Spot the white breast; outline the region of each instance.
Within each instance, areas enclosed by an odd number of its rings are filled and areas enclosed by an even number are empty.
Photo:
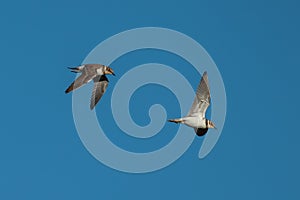
[[[202,118],[199,116],[191,116],[182,118],[184,120],[184,124],[186,124],[188,126],[195,128],[206,128],[205,119],[206,118]]]

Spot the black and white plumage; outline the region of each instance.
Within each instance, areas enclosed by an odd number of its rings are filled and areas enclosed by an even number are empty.
[[[113,71],[110,67],[104,65],[98,64],[85,64],[80,66],[72,68],[68,68],[73,72],[77,73],[81,73],[81,74],[65,91],[65,93],[68,93],[74,90],[79,88],[92,80],[93,80],[94,84],[90,104],[90,109],[92,110],[96,105],[99,101],[105,92],[109,82],[106,76],[106,74],[110,74],[115,75]]]
[[[199,84],[196,92],[196,96],[193,103],[191,108],[187,116],[180,118],[167,120],[170,122],[178,123],[182,123],[193,128],[194,128],[195,132],[198,136],[202,136],[206,134],[209,128],[216,128],[214,124],[209,120],[205,118],[205,115],[206,111],[210,104],[210,91],[209,87],[208,80],[207,72],[204,72],[204,73]]]

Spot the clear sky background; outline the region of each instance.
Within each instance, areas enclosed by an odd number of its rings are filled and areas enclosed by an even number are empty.
[[[295,0],[279,1],[275,0],[227,1],[106,1],[30,1],[1,1],[0,6],[1,99],[0,152],[0,199],[191,199],[250,199],[299,199],[300,160],[299,129],[299,81],[300,23],[299,2]],[[73,122],[71,95],[65,95],[64,91],[74,78],[74,74],[69,72],[66,67],[80,64],[86,56],[98,43],[115,34],[128,29],[147,26],[153,26],[169,28],[182,32],[199,42],[209,53],[217,65],[223,78],[227,95],[227,118],[221,137],[214,149],[204,160],[198,160],[198,152],[203,138],[197,138],[187,152],[177,161],[165,169],[147,174],[129,174],[116,171],[105,166],[91,156],[80,141]],[[119,77],[133,66],[149,62],[157,62],[169,65],[177,69],[185,69],[183,73],[196,88],[199,77],[188,63],[171,54],[150,50],[129,54],[117,60],[113,67]],[[160,95],[150,99],[144,96],[155,89],[160,93],[172,98],[172,93],[166,89],[153,85],[139,89],[133,97],[133,102],[142,102],[130,107],[134,119],[139,125],[148,124],[147,111],[144,105],[150,106],[158,102],[165,105],[169,118],[180,115],[177,100],[167,101]],[[176,124],[166,124],[161,133],[147,142],[131,138],[119,131],[115,131],[116,135],[109,136],[112,141],[129,150],[139,152],[153,150],[159,148],[171,140],[176,129]],[[106,114],[105,129],[117,129],[108,106],[112,88],[118,77],[110,77],[111,83],[107,92],[97,107],[98,115]]]

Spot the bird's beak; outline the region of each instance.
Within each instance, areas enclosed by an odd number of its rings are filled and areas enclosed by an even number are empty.
[[[115,74],[116,73],[112,72],[112,75],[115,76]]]
[[[217,132],[218,134],[219,132],[217,128],[217,127],[214,126],[214,128]]]
[[[212,123],[213,128],[217,130],[218,130],[214,123]]]

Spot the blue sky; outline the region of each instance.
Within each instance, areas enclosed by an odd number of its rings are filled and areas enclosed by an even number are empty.
[[[64,1],[29,1],[0,2],[1,40],[0,50],[1,56],[1,126],[0,155],[1,159],[0,172],[0,199],[7,199],[172,199],[299,199],[299,142],[300,137],[297,130],[299,106],[298,82],[299,66],[300,25],[299,2],[291,0],[283,1],[259,0],[245,1],[162,1]],[[66,67],[80,64],[90,51],[100,42],[113,35],[125,30],[145,26],[165,27],[179,31],[193,38],[203,46],[215,61],[223,78],[227,96],[227,113],[226,122],[221,137],[213,151],[203,160],[198,160],[198,152],[203,138],[197,138],[185,154],[177,161],[165,169],[147,174],[127,174],[108,168],[92,157],[81,143],[75,128],[72,115],[71,95],[65,95],[64,91],[75,75],[67,71]],[[124,63],[127,67],[148,62],[161,62],[178,68],[183,65],[188,69],[185,73],[196,87],[200,77],[181,59],[156,51],[143,51],[131,54],[116,61],[115,65]],[[142,88],[135,93],[136,102],[143,102],[130,109],[134,118],[139,125],[147,124],[148,117],[138,118],[148,110],[141,110],[145,104],[150,105],[160,101],[170,113],[170,118],[179,113],[176,100],[169,102],[159,96],[149,100],[142,95],[156,89],[162,94],[172,97],[172,93],[156,86]],[[118,132],[119,136],[110,136],[111,140],[133,151],[141,151],[158,148],[173,137],[159,134],[152,143],[131,140]],[[115,127],[110,110],[104,107],[109,103],[109,91],[97,107],[98,112],[103,111],[109,115],[106,128]],[[174,125],[167,124],[165,129],[174,130]],[[112,86],[118,77],[110,77]]]

